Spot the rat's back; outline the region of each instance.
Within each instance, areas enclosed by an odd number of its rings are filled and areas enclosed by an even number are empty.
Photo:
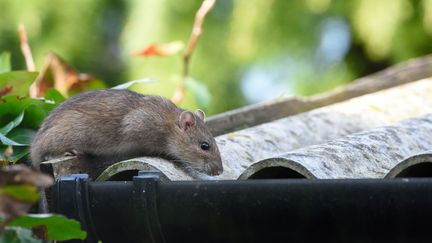
[[[82,93],[63,102],[49,114],[40,127],[33,140],[30,151],[30,155],[32,163],[37,168],[41,162],[51,158],[62,156],[66,152],[74,150],[97,152],[101,149],[105,149],[107,143],[114,144],[119,143],[121,138],[119,135],[123,118],[132,110],[147,105],[153,105],[147,100],[156,98],[149,96],[144,96],[128,90],[101,90]]]

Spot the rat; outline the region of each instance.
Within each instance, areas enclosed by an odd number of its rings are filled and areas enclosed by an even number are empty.
[[[83,160],[87,163],[114,162],[141,156],[156,156],[165,158],[179,165],[194,178],[204,178],[208,175],[213,176],[221,174],[223,170],[220,153],[215,140],[205,124],[205,113],[199,109],[194,112],[181,109],[169,100],[159,96],[144,95],[128,90],[118,90],[110,89],[106,90],[87,91],[68,99],[52,110],[42,123],[31,144],[30,151],[30,159],[34,167],[38,169],[41,162],[66,155],[76,155],[79,161]]]

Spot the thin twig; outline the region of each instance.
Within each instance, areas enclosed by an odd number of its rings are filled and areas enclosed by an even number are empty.
[[[217,0],[204,0],[201,6],[196,14],[192,32],[190,36],[189,41],[186,47],[185,51],[183,55],[183,73],[182,78],[178,86],[175,94],[172,99],[174,103],[178,104],[183,100],[184,92],[185,82],[189,74],[189,65],[191,57],[196,45],[199,38],[202,32],[202,26],[206,16],[209,12],[214,6]]]
[[[36,70],[32,55],[31,50],[29,45],[25,28],[23,24],[20,24],[19,27],[19,32],[21,47],[22,52],[26,62],[27,68],[28,71],[32,71],[32,72]]]
[[[21,50],[26,62],[27,70],[32,72],[36,71],[36,68],[33,59],[31,50],[29,45],[27,36],[25,28],[23,24],[20,24],[19,27],[18,31],[19,33]],[[38,97],[39,92],[39,88],[36,83],[36,80],[30,85],[29,90],[29,97],[34,98]]]

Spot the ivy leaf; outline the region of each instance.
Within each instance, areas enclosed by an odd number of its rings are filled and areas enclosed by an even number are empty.
[[[10,52],[3,52],[0,56],[0,73],[9,72],[11,71],[10,58]]]
[[[17,226],[27,228],[31,228],[43,225],[46,227],[48,240],[56,240],[61,241],[65,240],[78,239],[84,240],[87,235],[85,231],[81,230],[80,224],[77,220],[69,219],[61,215],[49,214],[29,214],[14,219],[7,225],[12,226]]]
[[[184,49],[184,43],[181,41],[174,41],[174,42],[158,44],[151,44],[144,48],[143,50],[133,53],[133,55],[140,56],[148,57],[155,56],[168,56],[173,55],[178,53]]]
[[[200,82],[193,78],[189,77],[188,77],[185,82],[185,87],[195,98],[197,102],[200,107],[204,108],[208,107],[211,99],[211,95],[206,85],[202,82]]]
[[[22,111],[15,119],[4,126],[5,127],[0,128],[0,133],[4,135],[6,135],[14,128],[21,124],[22,121],[24,116],[24,111]]]

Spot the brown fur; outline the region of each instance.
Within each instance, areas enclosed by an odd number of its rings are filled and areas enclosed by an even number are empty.
[[[42,124],[34,138],[31,147],[31,155],[32,164],[37,168],[42,161],[53,158],[62,156],[67,153],[77,152],[80,158],[92,158],[96,161],[105,160],[116,161],[141,156],[159,156],[171,159],[182,164],[191,169],[211,175],[219,174],[223,171],[220,155],[215,141],[205,125],[199,112],[194,113],[182,110],[170,101],[159,96],[145,96],[128,90],[102,90],[86,92],[69,99],[61,104],[49,114]],[[211,150],[202,150],[199,145],[203,142],[208,142]]]

